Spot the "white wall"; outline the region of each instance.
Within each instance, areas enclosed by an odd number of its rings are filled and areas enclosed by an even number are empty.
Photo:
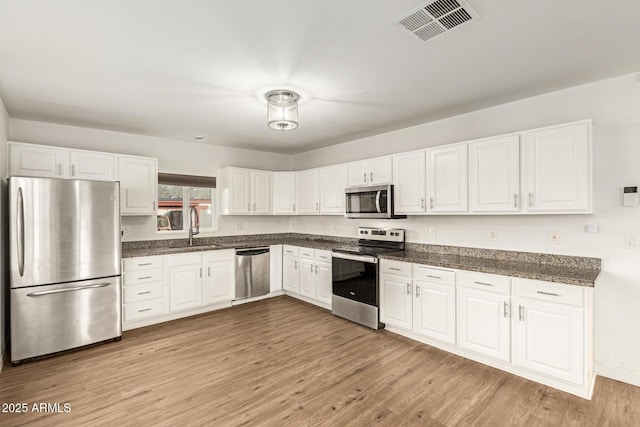
[[[176,140],[125,133],[39,122],[14,119],[10,119],[10,130],[9,139],[13,141],[143,156],[154,157],[158,159],[159,172],[213,176],[220,177],[220,168],[227,166],[235,166],[276,171],[290,169],[290,156],[286,155]],[[285,232],[289,230],[289,217],[255,217],[220,217],[218,221],[218,231],[213,233],[203,233],[201,236]],[[131,230],[128,240],[139,240],[186,237],[186,233],[156,233],[156,221],[154,216],[144,217],[123,217],[123,226],[129,226]]]
[[[622,208],[622,186],[640,186],[640,75],[635,73],[518,101],[426,124],[293,156],[293,168],[309,168],[374,156],[394,153],[587,118],[592,118],[594,123],[594,215],[510,216],[445,216],[411,217],[405,220],[383,221],[359,221],[340,218],[297,217],[292,225],[297,232],[324,233],[354,236],[357,225],[380,225],[407,228],[407,241],[450,245],[528,251],[597,257],[603,259],[603,271],[596,287],[595,338],[595,353],[598,373],[640,385],[640,251],[624,249],[624,234],[640,233],[640,208]],[[561,245],[548,244],[548,231],[561,232]],[[584,233],[584,224],[599,224],[599,234]],[[488,241],[489,229],[498,231],[498,241]],[[436,227],[436,239],[428,238],[428,227]]]
[[[5,205],[7,198],[7,184],[6,180],[8,164],[7,163],[7,145],[9,118],[2,99],[0,97],[0,196],[0,253],[3,253],[0,257],[0,371],[2,368],[2,356],[4,356],[6,335],[5,334],[5,317],[8,312],[5,306],[6,297],[8,290],[7,271],[7,258],[8,238],[6,230],[7,216]]]

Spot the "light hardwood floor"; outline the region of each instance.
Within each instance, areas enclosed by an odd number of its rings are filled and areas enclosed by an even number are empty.
[[[159,425],[259,425],[292,426],[343,425],[356,426],[441,425],[612,426],[640,426],[640,388],[598,377],[592,402],[585,400],[384,331],[373,331],[333,316],[325,310],[285,296],[127,332],[121,341],[62,355],[15,367],[6,364],[0,376],[0,403],[71,403],[71,413],[0,414],[0,425],[134,425],[138,426]]]

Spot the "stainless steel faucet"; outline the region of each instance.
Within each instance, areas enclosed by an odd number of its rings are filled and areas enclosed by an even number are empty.
[[[193,246],[193,236],[199,234],[199,224],[198,215],[197,211],[195,207],[190,207],[189,212],[189,246]]]

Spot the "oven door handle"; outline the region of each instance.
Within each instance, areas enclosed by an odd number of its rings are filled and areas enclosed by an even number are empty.
[[[376,208],[378,213],[382,213],[380,205],[380,201],[382,192],[383,191],[379,190],[376,193]]]
[[[339,252],[332,252],[332,257],[335,258],[350,260],[356,261],[360,261],[368,263],[376,264],[378,263],[378,259],[376,257],[361,255],[348,254]]]

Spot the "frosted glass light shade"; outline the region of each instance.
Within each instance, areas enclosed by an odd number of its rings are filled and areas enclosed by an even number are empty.
[[[282,130],[292,130],[298,128],[298,101],[300,97],[296,92],[285,90],[273,90],[266,94],[268,113],[268,126],[273,129]]]

